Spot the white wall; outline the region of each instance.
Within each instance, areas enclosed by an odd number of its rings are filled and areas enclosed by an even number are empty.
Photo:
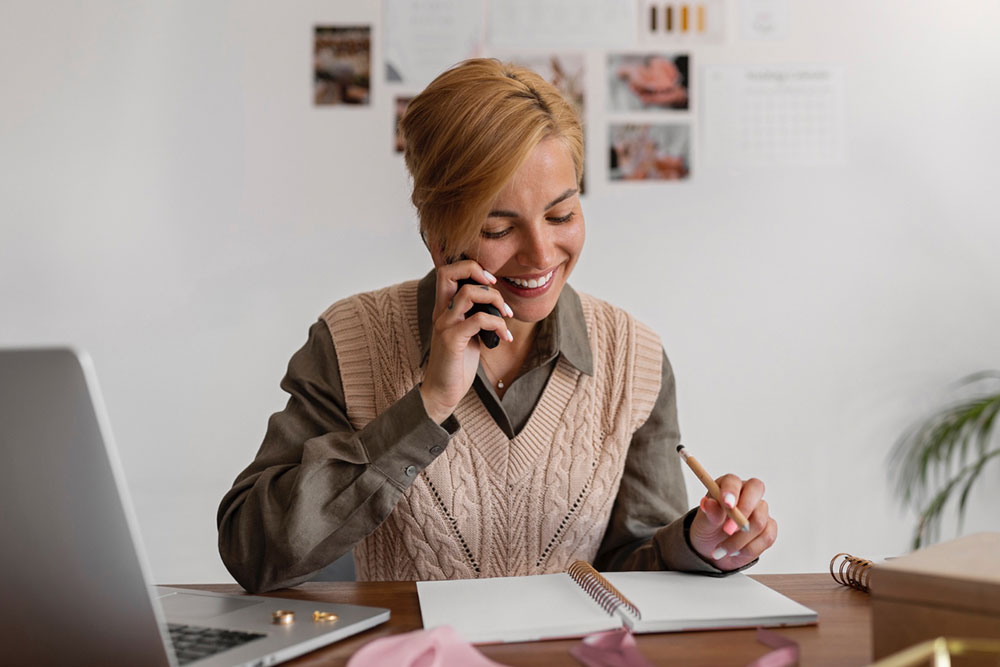
[[[153,7],[105,0],[88,4],[5,2],[0,15],[0,345],[72,342],[92,351],[156,577],[159,582],[229,581],[216,552],[215,512],[220,498],[257,449],[269,414],[285,404],[277,383],[315,316],[339,296],[422,275],[430,263],[416,234],[402,162],[390,152],[391,98],[382,79],[378,4],[328,0],[290,3],[160,3]],[[994,197],[1000,141],[999,4],[970,2],[947,14],[939,2],[793,2],[793,37],[780,43],[739,41],[693,50],[695,68],[709,64],[808,63],[846,66],[848,162],[842,167],[729,171],[697,164],[689,184],[611,188],[594,178],[584,204],[590,239],[573,284],[630,309],[660,333],[678,374],[682,430],[708,466],[763,478],[781,537],[757,571],[820,571],[838,550],[876,557],[905,550],[912,523],[885,490],[885,457],[896,435],[930,406],[946,384],[970,372],[998,366],[1000,319],[1000,234]],[[370,109],[312,107],[310,49],[314,23],[374,23],[376,79]],[[589,54],[591,158],[605,156],[599,51]],[[996,527],[998,465],[987,471],[966,529]]]

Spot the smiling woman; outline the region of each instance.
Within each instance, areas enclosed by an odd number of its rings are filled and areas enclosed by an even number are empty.
[[[581,558],[603,569],[670,569],[719,574],[748,567],[777,536],[759,480],[726,475],[717,480],[726,503],[749,516],[750,531],[739,531],[716,501],[708,498],[689,511],[676,448],[679,442],[673,373],[657,335],[622,310],[572,289],[567,282],[585,244],[585,223],[579,195],[583,150],[579,118],[554,88],[531,71],[490,60],[469,60],[444,73],[412,101],[400,122],[421,230],[435,268],[422,278],[334,302],[311,328],[307,344],[293,356],[281,387],[291,394],[286,409],[272,416],[260,451],[223,499],[218,514],[220,552],[232,575],[249,591],[269,590],[304,582],[351,548],[362,580],[412,580],[525,575],[562,571]],[[493,349],[479,343],[480,330],[494,331],[501,341]],[[473,307],[493,305],[495,315]]]

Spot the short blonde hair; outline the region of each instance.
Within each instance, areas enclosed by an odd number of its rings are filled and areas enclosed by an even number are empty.
[[[564,141],[574,162],[578,186],[582,178],[584,156],[582,127],[576,112],[555,87],[531,70],[492,59],[471,59],[463,62],[439,76],[409,104],[400,124],[405,145],[404,158],[413,181],[412,200],[418,211],[421,233],[426,242],[442,246],[446,257],[453,258],[477,241],[493,201],[536,146],[545,139],[556,137]]]

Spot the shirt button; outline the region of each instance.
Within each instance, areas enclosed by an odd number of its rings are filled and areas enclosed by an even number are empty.
[[[417,469],[415,465],[409,465],[405,470],[405,474],[410,477],[412,477],[416,475],[417,471]]]
[[[439,454],[443,451],[443,447],[439,446],[433,446],[429,451],[431,452],[430,453],[435,455]]]

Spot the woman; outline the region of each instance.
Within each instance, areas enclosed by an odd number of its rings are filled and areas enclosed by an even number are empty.
[[[759,480],[726,475],[719,479],[724,495],[750,518],[751,532],[739,531],[716,502],[707,498],[689,512],[680,468],[673,374],[656,335],[619,309],[571,290],[567,282],[583,247],[585,230],[579,195],[584,147],[579,119],[555,89],[531,71],[490,60],[470,60],[444,73],[411,103],[401,123],[421,231],[435,267],[425,278],[338,301],[312,326],[307,344],[292,358],[281,387],[291,395],[285,410],[273,415],[256,459],[238,478],[219,508],[220,553],[231,574],[250,592],[300,584],[353,547],[360,580],[410,580],[517,575],[562,571],[576,558],[591,561],[600,569],[674,569],[718,574],[748,566],[773,542],[776,533]],[[480,329],[497,333],[500,345],[489,349],[479,340]],[[475,304],[492,304],[500,314],[467,314]]]

